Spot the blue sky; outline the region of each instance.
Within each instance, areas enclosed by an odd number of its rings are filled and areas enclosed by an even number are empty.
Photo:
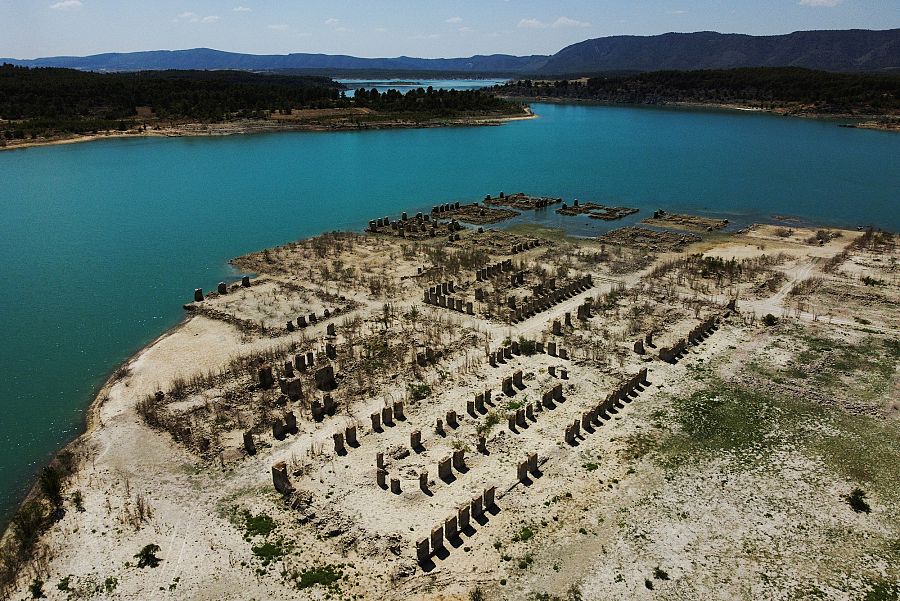
[[[775,34],[807,29],[900,28],[900,0],[462,0],[141,0],[0,0],[0,56],[23,58],[64,54],[82,55],[102,52],[205,47],[252,53],[316,52],[362,56],[463,56],[494,53],[547,54],[587,38],[624,34],[637,35],[708,30],[756,34]]]

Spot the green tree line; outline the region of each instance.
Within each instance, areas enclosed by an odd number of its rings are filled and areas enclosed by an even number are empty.
[[[162,121],[191,121],[212,123],[244,118],[265,118],[274,112],[289,113],[292,109],[365,107],[381,112],[414,115],[419,119],[451,116],[469,113],[512,113],[522,110],[519,106],[478,91],[455,91],[419,89],[403,94],[395,90],[384,92],[359,90],[354,98],[347,98],[340,84],[326,77],[252,73],[240,71],[153,71],[130,73],[98,73],[56,68],[28,68],[5,64],[0,67],[0,138],[13,139],[65,133],[88,133],[100,130],[126,129],[135,124],[152,124]]]
[[[891,114],[900,112],[900,76],[887,74],[857,74],[825,72],[798,68],[743,68],[724,70],[666,71],[593,77],[585,80],[513,81],[493,89],[505,96],[567,98],[619,103],[650,104],[673,102],[721,103],[748,103],[773,108],[787,103],[815,105],[818,112],[849,112]]]

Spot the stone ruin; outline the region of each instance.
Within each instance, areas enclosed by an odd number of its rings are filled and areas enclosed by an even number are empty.
[[[536,289],[533,296],[524,300],[517,309],[510,309],[509,316],[510,323],[518,323],[550,308],[587,290],[593,286],[593,279],[591,275],[587,275],[573,281],[563,287],[556,287],[555,281],[551,280],[546,284]],[[554,335],[561,335],[561,325],[554,321]]]
[[[332,365],[326,365],[316,371],[314,376],[316,388],[322,391],[331,391],[337,388],[337,383],[335,377],[334,369]]]
[[[366,231],[373,233],[395,236],[401,238],[422,239],[433,238],[447,234],[453,235],[453,239],[458,239],[458,234],[453,234],[463,229],[455,218],[447,222],[439,222],[437,213],[433,219],[431,214],[418,212],[412,218],[404,211],[399,220],[392,220],[388,217],[378,218],[369,221]],[[447,213],[455,206],[454,210],[458,210],[458,202],[453,205],[441,205],[447,209],[437,212],[441,214]]]
[[[431,557],[446,551],[445,540],[456,541],[461,534],[470,532],[469,527],[472,520],[482,520],[486,512],[496,510],[496,486],[491,486],[475,497],[469,502],[458,507],[456,511],[432,529],[428,537],[415,541],[416,558],[420,565],[426,565],[431,561]]]
[[[282,461],[273,465],[272,468],[272,473],[273,483],[276,490],[283,495],[287,496],[293,493],[294,489],[290,482],[286,463]]]

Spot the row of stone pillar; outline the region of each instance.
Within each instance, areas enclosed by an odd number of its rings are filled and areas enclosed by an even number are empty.
[[[568,371],[567,369],[555,366],[548,366],[548,373],[553,377],[558,377],[564,380],[568,380]]]
[[[629,396],[640,386],[649,383],[647,379],[648,369],[643,367],[637,374],[619,384],[615,390],[594,407],[583,413],[580,419],[567,426],[565,432],[565,440],[567,444],[574,445],[582,430],[586,432],[593,432],[593,426],[601,424],[601,417],[608,414],[619,402],[628,400]]]
[[[591,288],[593,284],[591,275],[587,275],[542,296],[532,297],[520,308],[510,310],[510,321],[515,324],[536,314],[547,310],[557,304]]]
[[[476,419],[480,415],[487,413],[486,404],[491,404],[492,391],[487,388],[484,392],[476,394],[473,400],[467,401],[467,413]]]
[[[429,364],[435,363],[442,355],[442,351],[435,352],[431,347],[426,347],[424,352],[420,352],[416,353],[416,363],[421,367],[425,367]]]
[[[334,416],[337,411],[337,404],[331,395],[325,394],[322,401],[315,399],[311,401],[311,412],[314,421],[321,422],[325,416]]]
[[[458,202],[453,203],[446,203],[439,205],[433,205],[431,212],[432,214],[437,215],[459,209],[461,204]]]
[[[205,298],[202,288],[196,288],[194,292],[194,302],[203,302]],[[229,291],[225,282],[219,282],[217,286],[217,293],[220,295],[224,295]],[[241,287],[250,287],[251,284],[249,276],[242,276],[241,283]]]
[[[539,246],[541,244],[539,240],[528,240],[528,241],[521,243],[516,244],[512,246],[510,254],[518,254]]]
[[[432,305],[457,311],[461,313],[464,312],[469,315],[474,315],[474,304],[470,301],[464,301],[463,299],[439,295],[436,295],[430,291],[425,294],[425,302]]]
[[[653,332],[648,332],[643,339],[638,339],[634,344],[633,348],[635,353],[640,355],[644,355],[646,351],[645,346],[651,346],[653,343]]]
[[[512,271],[513,267],[511,258],[503,261],[481,268],[476,271],[476,281],[486,281],[505,272]]]
[[[690,344],[697,344],[701,341],[716,328],[718,321],[718,316],[713,315],[700,323],[689,332],[687,339]]]
[[[357,429],[355,425],[350,425],[345,428],[343,432],[336,432],[332,434],[334,445],[334,450],[337,455],[344,455],[347,451],[347,446],[352,447],[352,448],[358,446]]]
[[[499,364],[505,364],[507,360],[511,360],[515,356],[521,355],[521,349],[519,341],[511,341],[511,343],[502,347],[499,349],[490,353],[488,357],[490,365],[495,368]],[[543,352],[543,343],[535,343],[535,347],[537,350],[539,344],[540,348],[537,352]]]
[[[387,227],[391,226],[391,221],[389,217],[382,217],[384,218],[379,218],[369,221],[369,230],[373,232],[377,231],[378,228]]]
[[[687,351],[687,340],[683,338],[669,347],[661,348],[658,355],[661,360],[672,364],[676,363],[681,356]]]
[[[514,387],[520,390],[524,389],[525,387],[523,379],[523,372],[520,370],[516,370],[511,377],[504,378],[502,382],[502,392],[507,396],[512,396],[516,393]]]
[[[404,412],[404,405],[403,401],[394,401],[392,406],[383,406],[380,411],[373,412],[370,416],[372,431],[377,433],[382,431],[384,427],[393,427],[395,424],[395,420],[403,422],[406,418]]]
[[[298,431],[296,417],[291,410],[290,412],[285,413],[283,419],[277,419],[272,422],[272,429],[274,438],[278,440],[284,440],[287,434],[295,435]]]
[[[553,386],[550,390],[546,391],[542,394],[541,402],[546,409],[554,409],[557,403],[564,402],[563,389],[562,383]]]
[[[517,480],[522,483],[526,483],[530,481],[529,474],[535,477],[540,475],[538,463],[538,457],[537,453],[528,454],[528,457],[517,465]]]
[[[458,507],[455,513],[433,528],[429,536],[416,542],[416,556],[419,563],[424,564],[430,561],[432,555],[445,550],[445,540],[456,540],[461,532],[466,531],[470,525],[470,520],[477,520],[482,518],[486,512],[493,510],[496,505],[496,487],[493,486],[485,489],[483,493],[473,498],[470,502]]]

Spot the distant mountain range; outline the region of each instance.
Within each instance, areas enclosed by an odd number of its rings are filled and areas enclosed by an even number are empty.
[[[805,31],[776,36],[756,36],[710,32],[670,33],[654,36],[618,36],[592,39],[569,46],[551,56],[479,55],[465,58],[429,59],[407,57],[387,58],[360,58],[351,56],[318,54],[258,55],[233,53],[203,48],[188,50],[98,54],[84,57],[52,57],[27,60],[0,58],[0,62],[37,67],[62,67],[95,71],[126,71],[180,69],[230,69],[255,71],[306,70],[338,74],[343,71],[452,72],[456,74],[489,75],[584,75],[608,72],[715,69],[746,67],[798,67],[830,71],[900,71],[900,29],[884,30]]]

